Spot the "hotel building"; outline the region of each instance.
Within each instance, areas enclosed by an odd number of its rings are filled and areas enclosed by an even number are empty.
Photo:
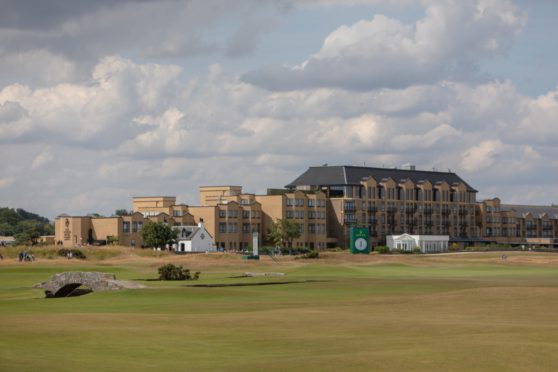
[[[327,216],[327,240],[329,246],[347,246],[348,232],[351,227],[364,227],[369,229],[372,245],[385,244],[387,235],[407,233],[421,235],[446,235],[461,240],[471,240],[479,237],[479,232],[475,224],[476,196],[477,191],[453,172],[418,171],[412,165],[405,169],[343,166],[312,167],[286,186],[288,189],[302,191],[320,191],[325,194],[329,208]]]

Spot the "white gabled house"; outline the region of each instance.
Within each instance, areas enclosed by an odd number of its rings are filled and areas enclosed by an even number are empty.
[[[173,229],[177,231],[177,241],[173,247],[176,253],[203,252],[216,251],[214,239],[204,227],[203,220],[196,226],[173,226]]]
[[[448,251],[449,235],[415,235],[403,234],[401,235],[391,235],[386,237],[386,242],[390,251],[397,249],[404,251],[413,251],[414,248],[420,248],[421,253],[439,253]]]

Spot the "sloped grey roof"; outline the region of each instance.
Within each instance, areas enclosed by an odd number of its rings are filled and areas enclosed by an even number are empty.
[[[444,181],[451,185],[457,183],[463,182],[469,191],[475,192],[477,191],[455,173],[449,172],[445,172],[414,170],[385,168],[364,167],[352,166],[319,166],[317,167],[309,167],[308,170],[286,186],[288,188],[294,188],[298,186],[315,186],[313,187],[323,186],[360,185],[361,180],[367,177],[372,177],[378,181],[385,179],[391,178],[398,182],[399,181],[409,179],[415,184],[427,180],[433,184]]]
[[[180,240],[191,240],[196,234],[200,228],[197,226],[177,226],[173,227],[177,232],[178,236],[176,237]],[[184,236],[183,233],[187,233],[187,236]]]
[[[544,213],[548,214],[549,218],[557,218],[558,214],[558,206],[549,206],[527,205],[505,204],[500,204],[500,211],[515,211],[518,218],[522,218],[525,214],[530,213],[536,218],[540,217]]]

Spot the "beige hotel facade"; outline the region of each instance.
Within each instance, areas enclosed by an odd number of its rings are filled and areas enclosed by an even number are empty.
[[[294,246],[320,249],[328,247],[346,247],[350,227],[366,227],[369,231],[372,245],[384,244],[388,235],[408,234],[425,235],[450,235],[450,243],[465,245],[496,243],[520,245],[533,244],[551,246],[558,244],[558,207],[501,204],[498,198],[477,202],[476,197],[477,191],[455,173],[416,170],[412,165],[401,169],[326,165],[310,168],[282,189],[269,189],[265,195],[244,193],[241,186],[203,186],[199,188],[199,205],[177,204],[174,196],[154,196],[132,197],[132,215],[126,216],[101,217],[60,215],[55,221],[56,241],[65,246],[75,246],[101,241],[111,241],[121,245],[138,247],[142,245],[140,231],[147,221],[156,221],[176,225],[195,225],[203,221],[207,230],[212,236],[218,248],[230,251],[241,251],[250,248],[253,233],[257,232],[264,240],[271,225],[276,219],[291,219],[299,223],[301,236],[293,242]]]

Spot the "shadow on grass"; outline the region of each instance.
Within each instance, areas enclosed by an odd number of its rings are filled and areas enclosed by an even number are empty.
[[[301,281],[282,281],[268,282],[246,283],[225,283],[203,284],[199,284],[183,285],[186,287],[196,287],[211,288],[230,287],[253,286],[277,285],[296,284],[306,283],[323,282],[329,282],[332,280],[303,280]]]

